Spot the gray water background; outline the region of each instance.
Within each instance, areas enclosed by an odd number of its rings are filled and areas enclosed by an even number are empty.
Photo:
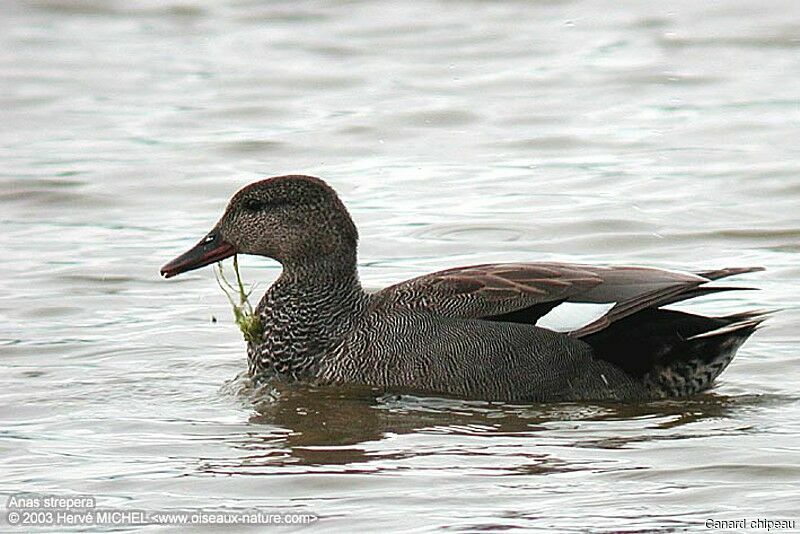
[[[705,530],[707,518],[800,519],[800,404],[798,395],[800,288],[800,4],[794,1],[666,2],[349,2],[19,0],[0,3],[0,470],[1,498],[21,491],[94,495],[102,506],[153,510],[219,507],[319,513],[321,530],[468,530],[523,528],[562,532]],[[243,343],[209,268],[167,282],[158,277],[158,267],[205,235],[236,188],[256,179],[285,172],[321,175],[339,191],[361,230],[360,268],[364,284],[376,287],[435,269],[478,262],[536,260],[633,264],[692,269],[751,264],[768,268],[736,283],[762,288],[698,301],[694,310],[723,313],[752,308],[783,309],[744,346],[713,392],[691,400],[636,406],[578,404],[521,406],[410,397],[392,398],[288,390],[278,402],[255,404],[224,385],[246,367]],[[266,259],[243,258],[244,277],[264,289],[280,270]]]

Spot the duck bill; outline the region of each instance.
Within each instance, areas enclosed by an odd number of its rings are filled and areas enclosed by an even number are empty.
[[[161,269],[161,275],[166,278],[170,278],[179,274],[194,270],[223,260],[234,255],[236,251],[235,247],[221,238],[216,231],[213,231],[192,248],[166,264]]]

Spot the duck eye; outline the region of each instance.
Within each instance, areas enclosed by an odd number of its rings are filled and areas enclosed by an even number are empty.
[[[264,208],[265,204],[261,201],[257,199],[249,199],[244,202],[243,206],[246,211],[252,212],[256,212],[261,210]]]

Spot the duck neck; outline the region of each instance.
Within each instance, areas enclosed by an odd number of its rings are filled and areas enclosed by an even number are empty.
[[[355,262],[328,262],[323,259],[318,259],[313,262],[305,262],[299,265],[285,264],[281,276],[269,290],[277,297],[282,297],[285,304],[307,311],[313,311],[335,317],[347,316],[357,311],[363,299],[364,293],[359,280]]]
[[[337,282],[354,281],[358,284],[357,261],[355,250],[328,255],[317,254],[311,257],[306,257],[300,260],[289,260],[282,262],[283,270],[279,281],[283,280],[297,286],[314,286],[321,282]]]
[[[251,344],[248,351],[251,376],[277,376],[290,379],[307,378],[314,375],[325,357],[346,334],[362,314],[366,306],[367,298],[358,278],[354,253],[346,262],[341,256],[332,261],[328,258],[322,257],[309,261],[284,263],[282,274],[266,293],[259,304],[258,311],[264,326],[263,342],[256,344]]]

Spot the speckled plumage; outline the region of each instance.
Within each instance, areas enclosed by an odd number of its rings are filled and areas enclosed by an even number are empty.
[[[213,242],[215,249],[194,260],[190,252],[171,262],[162,272],[170,276],[218,260],[220,250],[263,255],[280,261],[284,270],[256,307],[264,327],[263,341],[248,344],[249,371],[256,379],[361,384],[398,392],[411,392],[496,400],[541,401],[584,400],[632,401],[689,395],[708,388],[763,318],[750,313],[715,318],[659,309],[664,305],[707,293],[731,289],[705,285],[712,280],[757,269],[726,269],[695,274],[631,267],[604,267],[550,263],[491,264],[451,269],[415,278],[370,294],[360,286],[356,266],[357,230],[334,190],[318,179],[299,175],[264,180],[246,187],[234,196],[221,220],[197,249]],[[588,324],[563,334],[535,326],[540,318],[563,302],[586,303],[615,303],[606,313]]]

